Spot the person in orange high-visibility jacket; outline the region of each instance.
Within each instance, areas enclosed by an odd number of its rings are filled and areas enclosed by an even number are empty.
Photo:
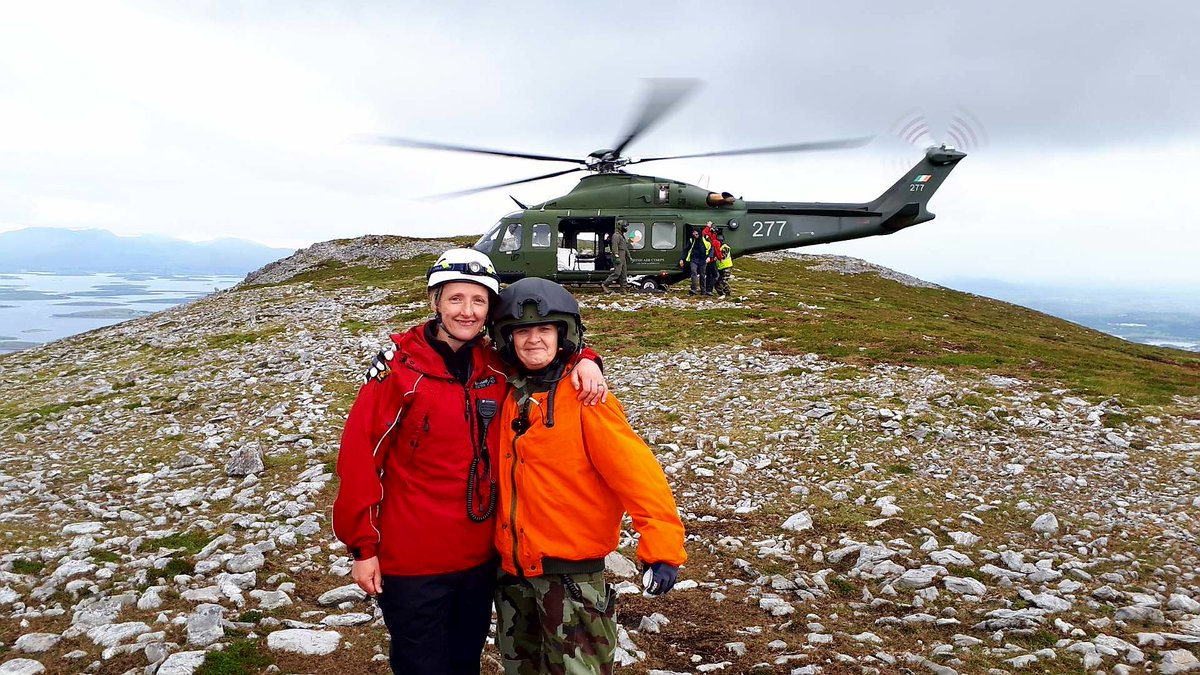
[[[499,416],[500,439],[497,473],[499,485],[496,538],[502,572],[496,590],[497,642],[506,673],[546,672],[611,672],[616,641],[615,592],[603,579],[605,556],[618,548],[623,514],[628,512],[640,537],[637,555],[646,568],[646,593],[659,596],[675,584],[678,567],[685,562],[684,531],[668,482],[653,453],[630,426],[619,402],[612,396],[594,408],[580,405],[566,385],[582,344],[583,327],[576,300],[561,286],[545,279],[525,278],[502,290],[491,314],[491,333],[502,358],[517,369]]]

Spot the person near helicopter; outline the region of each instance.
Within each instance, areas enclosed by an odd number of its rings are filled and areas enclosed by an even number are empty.
[[[470,249],[452,249],[442,254],[427,273],[427,288],[434,319],[391,337],[391,344],[374,359],[346,421],[336,466],[340,482],[333,508],[333,530],[353,558],[351,577],[362,590],[375,597],[391,637],[390,664],[393,672],[422,675],[479,674],[479,658],[487,635],[496,571],[493,516],[497,497],[495,472],[498,430],[492,423],[508,385],[505,365],[483,335],[489,310],[499,290],[499,279],[488,256]],[[600,403],[607,391],[593,352],[589,351],[571,375],[583,405]]]
[[[689,294],[694,296],[698,293],[712,294],[706,290],[707,264],[712,255],[712,246],[709,240],[702,235],[700,228],[694,226],[691,231],[692,239],[686,246],[680,263],[680,267],[690,268],[691,282]]]
[[[731,248],[725,241],[724,233],[720,233],[716,236],[718,243],[718,258],[715,265],[718,275],[718,279],[716,285],[716,292],[721,296],[726,296],[731,295],[731,289],[729,283],[732,274],[733,262],[733,257]]]
[[[616,228],[610,239],[610,249],[613,268],[611,273],[605,280],[601,286],[606,290],[612,290],[613,285],[618,290],[624,288],[628,285],[627,277],[630,254],[630,245],[627,233],[629,228],[624,220],[617,222]]]
[[[705,290],[707,295],[713,295],[718,279],[718,263],[721,259],[720,244],[717,238],[717,232],[714,230],[712,221],[707,221],[702,230],[702,236],[710,243],[712,255],[708,258],[706,266],[706,279]]]
[[[604,581],[605,557],[617,549],[623,515],[628,512],[639,537],[637,556],[645,567],[645,593],[654,596],[668,592],[675,584],[679,567],[687,560],[684,528],[663,471],[652,451],[631,427],[619,402],[612,396],[596,407],[581,406],[565,382],[578,364],[584,331],[577,301],[559,283],[528,276],[502,290],[491,316],[490,331],[502,359],[517,371],[500,412],[499,500],[496,537],[502,571],[496,589],[497,626],[496,641],[506,675],[533,673],[612,673],[617,637],[614,588]]]

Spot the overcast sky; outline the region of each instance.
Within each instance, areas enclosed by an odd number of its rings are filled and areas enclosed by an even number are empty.
[[[757,200],[866,201],[878,195],[922,154],[892,131],[918,115],[928,120],[933,141],[945,141],[952,116],[964,117],[979,140],[929,204],[938,219],[891,236],[806,249],[859,256],[924,278],[987,277],[1009,280],[1103,280],[1200,285],[1200,218],[1192,198],[1200,184],[1200,2],[869,2],[647,3],[293,2],[44,2],[8,3],[0,11],[0,231],[30,226],[100,227],[122,234],[157,233],[198,240],[235,236],[290,247],[373,232],[429,236],[480,232],[513,207],[508,192],[529,204],[566,193],[577,179],[570,176],[435,204],[417,200],[419,196],[540,174],[570,166],[346,143],[359,134],[393,134],[447,142],[578,157],[614,143],[637,107],[646,77],[694,77],[705,83],[693,97],[627,151],[636,157],[876,134],[873,145],[834,153],[684,160],[646,165],[651,172]]]

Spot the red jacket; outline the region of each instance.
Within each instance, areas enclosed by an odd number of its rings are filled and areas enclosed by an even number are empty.
[[[474,345],[469,380],[465,385],[452,378],[442,357],[428,344],[424,324],[391,336],[396,349],[378,356],[348,416],[336,467],[341,484],[333,507],[333,529],[338,539],[345,543],[357,560],[378,556],[382,574],[411,576],[455,572],[485,563],[495,555],[493,544],[494,519],[474,523],[467,515],[468,473],[481,441],[477,400],[490,399],[502,404],[507,386],[503,363],[486,342]],[[493,476],[496,469],[499,423],[498,413],[490,426],[487,442]],[[488,482],[484,477],[475,492],[476,514],[486,510]]]
[[[721,247],[722,245],[718,239],[716,234],[711,228],[705,227],[702,232],[702,235],[709,240],[712,246],[712,256],[714,260],[720,260],[724,259],[724,253]]]

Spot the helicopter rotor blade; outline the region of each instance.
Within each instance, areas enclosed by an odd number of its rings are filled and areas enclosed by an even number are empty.
[[[698,86],[699,80],[688,78],[660,78],[649,80],[650,89],[644,100],[641,111],[625,135],[612,150],[613,156],[619,157],[626,147],[679,103]]]
[[[424,200],[437,201],[456,198],[503,187],[532,182],[586,170],[583,168],[573,168],[565,170],[519,180],[484,186],[453,192],[427,196],[422,198]]]
[[[875,136],[865,136],[863,137],[791,144],[692,154],[643,158],[630,160],[629,164],[675,159],[777,153],[819,151],[848,148],[860,147],[870,142]]]
[[[371,136],[361,139],[365,142],[374,144],[458,152],[530,159],[544,161],[556,161],[585,164],[584,160],[580,159],[527,153],[521,153],[492,149],[441,143],[423,141],[392,136]]]

